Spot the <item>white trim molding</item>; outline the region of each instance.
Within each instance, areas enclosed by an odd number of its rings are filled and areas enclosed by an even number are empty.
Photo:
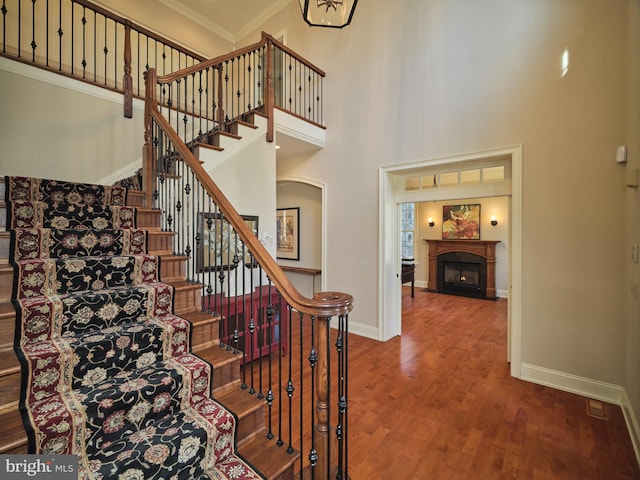
[[[546,386],[571,393],[617,405],[621,407],[630,436],[638,464],[640,465],[640,429],[632,405],[625,389],[621,386],[584,377],[557,371],[534,365],[522,363],[521,368],[521,379],[537,384]]]

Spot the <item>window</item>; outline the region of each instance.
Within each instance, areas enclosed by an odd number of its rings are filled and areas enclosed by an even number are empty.
[[[414,245],[415,223],[415,203],[401,203],[401,258],[414,258]]]

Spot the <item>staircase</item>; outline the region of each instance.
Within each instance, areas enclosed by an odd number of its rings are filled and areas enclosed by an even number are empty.
[[[160,211],[143,208],[146,203],[144,192],[129,191],[126,204],[136,208],[137,228],[147,230],[147,254],[160,257],[160,281],[172,286],[174,290],[173,313],[189,321],[191,325],[191,351],[214,367],[211,386],[213,399],[234,413],[237,418],[236,442],[238,452],[267,479],[294,479],[294,463],[300,456],[295,452],[290,454],[265,437],[265,400],[248,394],[240,388],[242,355],[219,347],[220,316],[201,312],[201,298],[202,286],[186,280],[185,265],[188,257],[173,254],[174,233],[160,230]],[[7,229],[7,213],[4,201],[0,207],[0,454],[28,453],[28,442],[19,410],[21,369],[13,348],[16,322],[16,311],[11,301],[12,291],[15,280],[13,265],[9,264],[10,235]],[[5,185],[3,181],[0,185],[0,199],[5,199]]]

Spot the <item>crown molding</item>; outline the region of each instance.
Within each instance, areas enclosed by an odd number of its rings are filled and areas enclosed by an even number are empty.
[[[202,13],[192,9],[187,6],[180,0],[159,0],[159,2],[211,31],[217,35],[234,44],[240,39],[244,37],[256,29],[267,20],[289,4],[292,0],[278,0],[272,3],[266,8],[260,11],[258,15],[250,17],[249,21],[238,31],[233,32],[211,19],[203,17]]]
[[[188,7],[182,2],[178,0],[159,0],[159,2],[195,22],[220,36],[229,42],[234,43],[234,34],[216,22],[202,16],[202,14]]]

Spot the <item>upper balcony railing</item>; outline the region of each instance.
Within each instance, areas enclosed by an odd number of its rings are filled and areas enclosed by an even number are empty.
[[[186,69],[205,61],[214,64],[200,54],[182,46],[102,7],[85,0],[3,0],[0,55],[123,94],[124,98],[124,116],[131,117],[133,112],[132,103],[134,97],[143,99],[145,95],[144,73],[153,68],[160,77]],[[237,117],[245,110],[259,107],[272,109],[264,114],[271,116],[273,106],[315,124],[323,126],[323,108],[322,101],[324,72],[269,36],[274,47],[270,60],[272,64],[274,93],[271,104],[267,106],[265,76],[267,57],[263,56],[246,56],[247,48],[236,51],[223,66],[224,74],[218,77],[219,87],[204,110],[222,110],[214,115],[217,121]]]

